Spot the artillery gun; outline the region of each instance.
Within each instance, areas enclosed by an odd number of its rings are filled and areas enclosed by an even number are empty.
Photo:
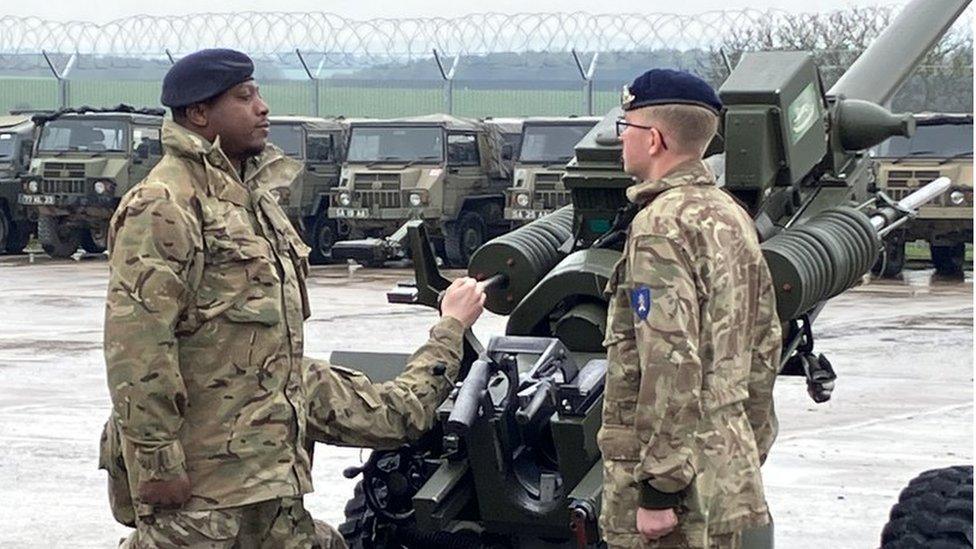
[[[596,521],[601,504],[602,466],[595,438],[600,425],[606,356],[602,344],[608,302],[602,292],[620,255],[628,222],[625,189],[633,182],[621,169],[619,140],[613,128],[621,112],[615,108],[577,145],[563,181],[572,194],[573,204],[486,243],[472,255],[467,273],[487,283],[487,309],[508,316],[505,333],[482,345],[469,331],[465,336],[465,356],[456,388],[438,409],[438,424],[419,440],[399,449],[375,450],[365,465],[347,470],[347,477],[363,476],[340,529],[352,547],[600,547]],[[864,151],[890,137],[914,132],[912,115],[894,115],[882,107],[921,58],[969,3],[965,0],[913,0],[831,90],[824,90],[811,54],[799,52],[761,52],[746,55],[719,91],[725,111],[723,135],[710,147],[725,154],[724,188],[741,202],[753,218],[773,277],[784,335],[781,374],[805,376],[810,396],[819,403],[829,399],[836,376],[826,356],[814,354],[813,323],[826,301],[859,283],[877,259],[885,236],[911,219],[920,206],[952,187],[948,178],[937,179],[898,202],[868,192],[874,176],[873,163]],[[390,292],[389,301],[437,306],[438,296],[450,283],[438,273],[423,224],[415,221],[406,228],[416,269],[416,283]],[[772,547],[772,528],[745,533],[744,547]],[[895,513],[883,544],[916,534]],[[391,378],[394,373],[368,360],[357,365],[376,382]],[[965,528],[941,533],[943,540],[965,539]],[[955,474],[950,491],[966,483],[966,474]],[[940,501],[952,497],[945,491],[935,496]]]

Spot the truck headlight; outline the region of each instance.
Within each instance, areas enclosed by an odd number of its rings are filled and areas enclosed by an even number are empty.
[[[37,180],[30,180],[27,184],[27,190],[31,193],[37,193],[39,190],[39,184]]]
[[[950,199],[951,203],[957,206],[962,205],[965,201],[965,196],[962,192],[958,191],[953,191],[950,195]]]
[[[528,194],[518,194],[516,197],[516,202],[519,206],[523,207],[527,207],[530,203],[530,199]]]
[[[338,198],[340,205],[344,206],[348,206],[352,203],[349,193],[341,193]]]
[[[111,190],[111,182],[105,181],[100,180],[95,182],[93,186],[95,193],[101,195],[105,194]]]
[[[410,205],[414,207],[420,207],[423,203],[423,197],[418,193],[411,193],[409,196],[409,201]]]

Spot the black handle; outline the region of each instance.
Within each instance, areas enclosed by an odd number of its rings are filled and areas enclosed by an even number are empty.
[[[476,360],[472,365],[460,388],[452,410],[448,418],[446,429],[451,433],[463,434],[467,432],[477,419],[482,400],[487,389],[488,382],[491,372],[489,362],[482,360]]]

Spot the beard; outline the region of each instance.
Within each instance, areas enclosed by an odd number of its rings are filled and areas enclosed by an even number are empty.
[[[242,151],[242,155],[243,159],[249,159],[258,156],[265,151],[265,145],[257,146],[259,145],[254,145],[246,148]]]

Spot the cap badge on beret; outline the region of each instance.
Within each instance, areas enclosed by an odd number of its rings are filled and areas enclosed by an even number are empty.
[[[629,85],[624,85],[622,89],[621,96],[621,105],[625,110],[629,108],[630,104],[635,100],[635,96],[632,93]]]

